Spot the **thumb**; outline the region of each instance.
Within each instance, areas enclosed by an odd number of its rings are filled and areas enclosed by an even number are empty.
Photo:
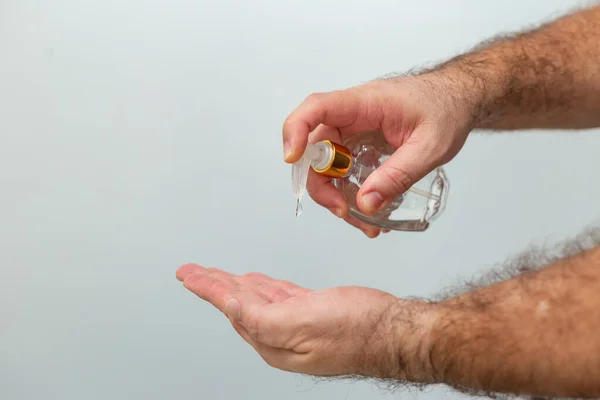
[[[289,305],[282,303],[270,303],[256,292],[247,291],[245,292],[239,292],[235,297],[230,299],[225,305],[224,312],[229,320],[238,324],[243,327],[246,335],[244,339],[251,343],[261,343],[273,347],[280,347],[284,344],[292,337],[297,334],[298,328],[295,317],[290,314]]]
[[[374,213],[403,193],[437,167],[438,158],[432,155],[431,147],[422,141],[408,142],[402,145],[378,168],[368,177],[357,194],[357,205],[363,213],[369,215]]]

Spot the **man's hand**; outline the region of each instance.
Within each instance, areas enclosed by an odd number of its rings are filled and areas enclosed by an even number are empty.
[[[417,75],[380,80],[343,90],[311,95],[288,116],[283,125],[284,161],[291,163],[297,161],[304,152],[307,141],[314,142],[324,139],[340,142],[357,133],[374,130],[382,131],[387,141],[397,149],[393,156],[367,179],[358,192],[356,203],[364,214],[372,214],[388,200],[401,194],[435,168],[450,161],[460,150],[472,129],[505,130],[528,129],[586,129],[600,126],[600,95],[600,54],[597,49],[600,35],[600,5],[560,18],[531,31],[491,41]],[[380,230],[348,216],[347,204],[328,179],[310,171],[307,188],[314,201],[374,238]]]
[[[176,274],[185,287],[223,312],[241,337],[252,346],[270,366],[283,370],[319,376],[360,375],[370,377],[402,379],[410,374],[415,379],[425,379],[426,373],[419,368],[408,368],[403,358],[416,351],[417,327],[406,316],[400,299],[381,291],[359,287],[341,287],[317,291],[306,289],[289,282],[276,280],[258,273],[237,276],[217,269],[188,264],[181,267]],[[424,307],[416,302],[408,302],[415,310]]]
[[[575,247],[597,246],[564,258],[538,270],[526,264],[518,265],[516,277],[436,302],[402,300],[382,291],[358,287],[343,287],[314,291],[256,273],[238,276],[216,269],[190,264],[180,267],[176,276],[191,291],[224,313],[237,331],[269,365],[283,370],[317,376],[362,376],[390,381],[392,385],[444,383],[456,388],[474,393],[494,392],[538,396],[587,398],[600,396],[600,298],[599,294],[600,270],[600,229],[578,238]],[[526,254],[521,260],[535,261],[535,254]],[[497,270],[491,276],[504,276]]]
[[[286,162],[293,163],[301,157],[308,141],[312,143],[326,138],[342,144],[348,137],[362,132],[376,130],[383,132],[386,139],[397,150],[390,159],[368,178],[357,193],[357,204],[361,211],[367,215],[375,213],[381,205],[403,193],[435,168],[451,160],[462,147],[472,127],[473,117],[470,108],[476,99],[467,93],[460,93],[470,101],[459,100],[457,87],[443,77],[432,74],[426,78],[398,78],[376,81],[345,90],[311,95],[289,115],[283,126],[284,153]],[[379,229],[349,217],[347,203],[328,178],[310,171],[307,186],[308,192],[314,201],[361,230],[370,237],[379,235]]]

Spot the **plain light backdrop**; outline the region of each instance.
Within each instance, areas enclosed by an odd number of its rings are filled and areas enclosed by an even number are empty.
[[[319,382],[270,368],[235,333],[219,312],[184,289],[174,276],[179,264],[194,262],[239,273],[258,271],[316,289],[340,285],[362,285],[386,290],[398,296],[430,296],[533,245],[563,240],[595,222],[600,209],[598,180],[600,132],[524,132],[472,135],[460,154],[446,168],[452,186],[446,211],[427,233],[391,233],[371,241],[307,199],[302,217],[295,219],[289,166],[282,161],[281,122],[309,93],[349,87],[388,73],[444,60],[497,33],[522,29],[571,9],[579,2],[563,0],[362,1],[122,0],[2,0],[0,10],[0,399],[258,399],[347,400],[397,398],[462,398],[445,388],[392,395],[362,382]]]

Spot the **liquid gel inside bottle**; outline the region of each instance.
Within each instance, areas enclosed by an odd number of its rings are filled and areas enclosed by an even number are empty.
[[[334,184],[347,202],[350,215],[363,222],[385,229],[404,231],[424,231],[445,209],[449,186],[444,170],[440,166],[415,184],[406,192],[395,199],[374,215],[370,216],[362,213],[356,203],[356,196],[360,188],[370,174],[387,160],[395,150],[385,139],[381,132],[367,132],[350,137],[342,145],[325,140],[314,144],[308,144],[303,157],[292,166],[292,179],[293,193],[297,203],[296,216],[301,213],[301,201],[305,191],[309,167],[318,173],[332,178]]]

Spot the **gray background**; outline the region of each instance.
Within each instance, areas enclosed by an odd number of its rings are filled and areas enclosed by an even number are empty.
[[[108,0],[2,0],[0,10],[0,399],[378,399],[394,397],[364,383],[322,383],[269,368],[234,332],[218,312],[182,288],[175,278],[176,267],[189,261],[237,272],[259,271],[317,289],[339,285],[362,285],[387,290],[399,296],[427,296],[520,252],[529,245],[549,243],[571,236],[595,220],[598,213],[597,156],[599,133],[536,132],[471,136],[461,154],[446,166],[452,188],[446,212],[427,234],[392,233],[371,241],[307,199],[303,216],[295,219],[289,166],[282,162],[281,125],[287,114],[311,92],[345,88],[384,74],[447,58],[498,32],[519,29],[569,9],[577,2],[524,0],[490,1],[377,1]],[[461,397],[442,388],[420,393],[399,393],[398,398]]]

